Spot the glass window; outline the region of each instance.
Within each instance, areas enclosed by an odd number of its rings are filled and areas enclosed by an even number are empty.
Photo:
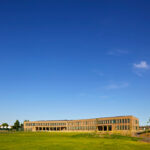
[[[119,126],[117,126],[116,129],[119,130]]]
[[[116,120],[113,120],[113,123],[116,123]]]
[[[130,130],[130,126],[128,124],[128,130]]]
[[[122,126],[120,124],[120,130],[122,130]]]

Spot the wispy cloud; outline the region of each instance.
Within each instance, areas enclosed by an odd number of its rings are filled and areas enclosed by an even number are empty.
[[[133,72],[137,75],[141,77],[142,75],[143,77],[143,75],[146,71],[150,69],[150,67],[146,61],[142,61],[139,63],[134,63],[133,66]]]
[[[150,68],[146,61],[142,61],[138,64],[134,63],[136,64],[133,64],[134,68],[141,69],[149,69]]]
[[[108,55],[117,56],[125,55],[129,53],[127,50],[117,49],[116,50],[108,51],[107,55],[108,53]]]
[[[123,82],[119,83],[116,83],[110,84],[106,86],[105,85],[105,89],[110,90],[118,89],[125,88],[129,86],[129,83],[127,82]]]

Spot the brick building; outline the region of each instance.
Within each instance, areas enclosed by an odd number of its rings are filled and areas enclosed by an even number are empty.
[[[25,121],[24,124],[24,130],[27,131],[135,131],[139,130],[139,119],[133,116],[119,116],[117,117],[109,117],[101,118],[89,119],[71,120],[63,120],[37,121]]]

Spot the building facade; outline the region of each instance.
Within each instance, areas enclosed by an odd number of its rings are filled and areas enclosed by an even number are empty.
[[[116,117],[110,117],[100,118],[90,119],[72,120],[60,120],[42,121],[25,121],[24,124],[24,131],[135,131],[139,130],[139,119],[133,116],[120,116]]]

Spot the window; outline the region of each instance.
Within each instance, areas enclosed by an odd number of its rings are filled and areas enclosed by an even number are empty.
[[[135,123],[138,124],[138,120],[135,120]]]
[[[130,126],[128,124],[128,130],[130,130]]]
[[[130,123],[130,119],[128,119],[128,123]]]
[[[113,123],[116,123],[116,120],[113,120]]]
[[[120,130],[122,130],[122,126],[120,124]]]
[[[116,129],[119,130],[119,126],[117,126]]]

